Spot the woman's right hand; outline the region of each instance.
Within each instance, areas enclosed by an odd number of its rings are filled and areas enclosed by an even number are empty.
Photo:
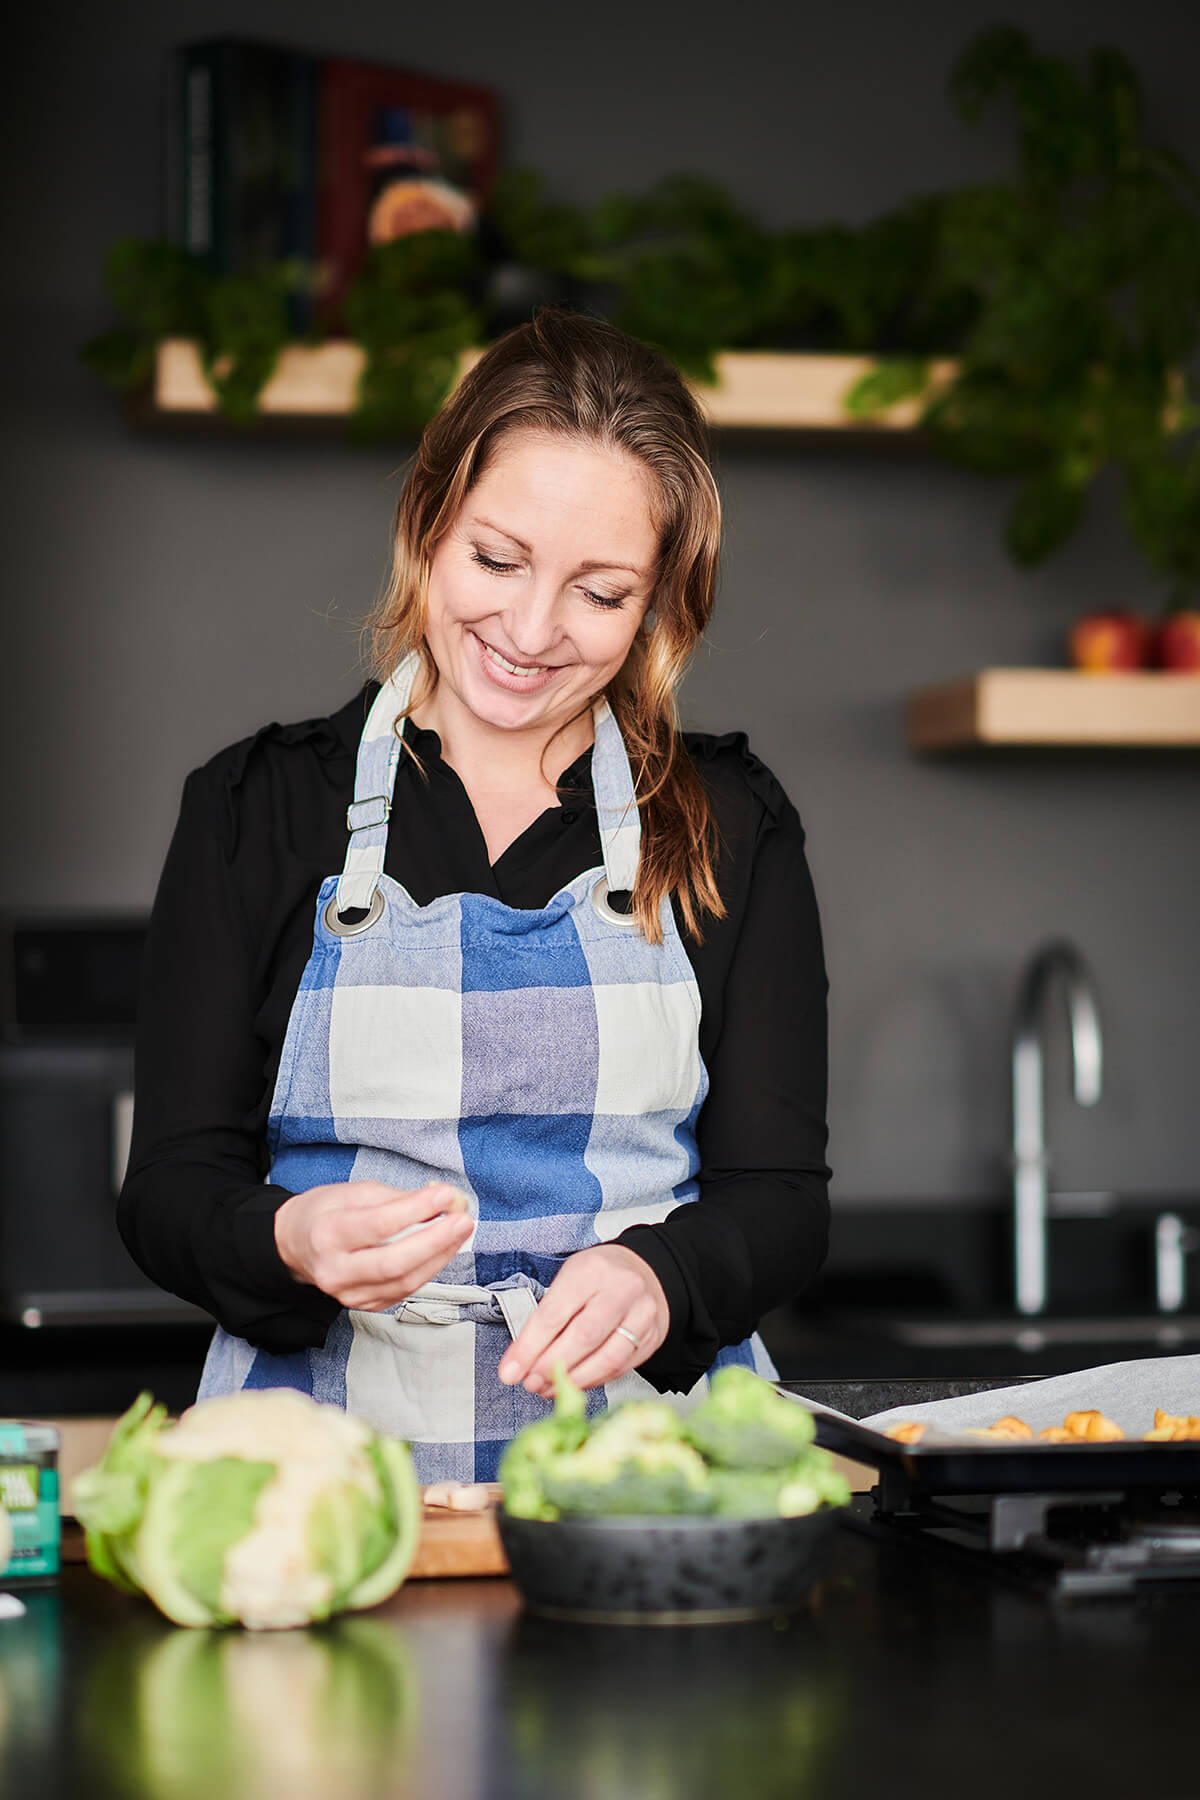
[[[462,1249],[475,1226],[459,1191],[443,1182],[415,1190],[401,1190],[371,1180],[320,1185],[289,1197],[275,1213],[275,1242],[282,1260],[296,1279],[313,1285],[353,1311],[381,1311],[402,1301],[431,1279]],[[422,1227],[393,1242],[386,1241],[414,1226]]]

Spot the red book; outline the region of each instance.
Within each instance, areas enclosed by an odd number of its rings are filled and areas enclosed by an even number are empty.
[[[327,325],[336,325],[345,291],[372,243],[433,226],[469,229],[490,191],[499,156],[499,102],[494,90],[358,61],[330,58],[321,64],[319,110],[318,258],[323,274],[321,309]]]

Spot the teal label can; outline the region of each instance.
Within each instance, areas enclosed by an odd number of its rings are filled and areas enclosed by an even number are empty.
[[[12,1546],[8,1562],[0,1568],[0,1583],[57,1576],[60,1568],[60,1539],[58,1461],[58,1434],[51,1426],[13,1421],[0,1421],[0,1499],[11,1526]]]

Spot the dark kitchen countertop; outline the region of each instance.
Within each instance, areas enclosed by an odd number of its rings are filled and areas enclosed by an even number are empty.
[[[735,1800],[843,1800],[970,1793],[973,1800],[1117,1799],[1191,1800],[1200,1790],[1189,1690],[1200,1589],[1054,1607],[910,1545],[883,1544],[843,1528],[812,1610],[783,1624],[631,1629],[543,1622],[524,1614],[508,1581],[413,1582],[382,1608],[305,1633],[188,1633],[74,1565],[57,1588],[25,1589],[28,1617],[0,1625],[0,1792],[47,1800],[258,1800],[300,1792],[309,1800],[445,1795],[451,1800]]]

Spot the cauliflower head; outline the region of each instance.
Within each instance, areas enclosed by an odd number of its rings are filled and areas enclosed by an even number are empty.
[[[164,1408],[143,1393],[119,1422],[100,1464],[78,1477],[72,1494],[93,1569],[130,1592],[144,1591],[175,1623],[197,1627],[240,1623],[254,1629],[286,1628],[325,1618],[334,1612],[376,1604],[400,1586],[413,1557],[420,1523],[420,1496],[407,1448],[333,1406],[321,1405],[290,1389],[245,1391],[199,1403],[169,1426]]]

